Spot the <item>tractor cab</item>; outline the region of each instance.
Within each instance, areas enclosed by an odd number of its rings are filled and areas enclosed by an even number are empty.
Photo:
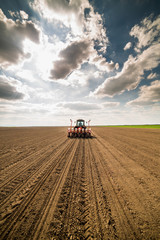
[[[76,128],[83,127],[84,129],[85,125],[85,121],[81,119],[78,119],[76,122],[76,127],[75,125]]]

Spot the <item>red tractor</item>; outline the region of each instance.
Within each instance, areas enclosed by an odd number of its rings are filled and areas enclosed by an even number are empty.
[[[79,137],[87,138],[89,137],[90,139],[91,135],[91,129],[89,125],[90,125],[90,122],[91,120],[88,121],[88,126],[85,126],[85,120],[81,119],[78,119],[76,122],[76,124],[73,128],[72,124],[72,120],[70,118],[71,124],[71,125],[68,129],[68,137],[77,137],[81,138]]]

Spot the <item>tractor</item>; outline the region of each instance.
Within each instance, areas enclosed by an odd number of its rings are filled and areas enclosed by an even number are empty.
[[[85,138],[89,138],[87,137],[91,138],[91,134],[90,121],[92,120],[90,120],[87,122],[86,123],[88,123],[88,126],[85,125],[85,121],[86,120],[80,119],[76,120],[75,124],[76,122],[75,126],[72,126],[72,122],[73,122],[70,118],[71,124],[71,125],[68,129],[68,137],[73,138],[73,137],[78,138],[76,137],[81,138],[79,137]]]

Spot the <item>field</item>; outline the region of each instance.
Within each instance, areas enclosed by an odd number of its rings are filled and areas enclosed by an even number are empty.
[[[119,125],[105,126],[108,127],[118,127],[131,128],[153,128],[160,129],[160,125],[159,124],[157,125]]]
[[[0,163],[1,171],[0,176],[1,180],[0,185],[0,239],[26,239],[74,239],[121,239],[160,239],[160,129],[148,129],[101,127],[93,127],[93,138],[89,139],[69,139],[66,137],[67,133],[65,127],[34,127],[32,128],[0,128]]]

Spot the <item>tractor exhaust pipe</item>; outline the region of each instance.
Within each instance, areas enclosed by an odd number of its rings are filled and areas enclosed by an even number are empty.
[[[71,129],[72,127],[72,121],[73,123],[72,119],[70,119],[71,123]]]

